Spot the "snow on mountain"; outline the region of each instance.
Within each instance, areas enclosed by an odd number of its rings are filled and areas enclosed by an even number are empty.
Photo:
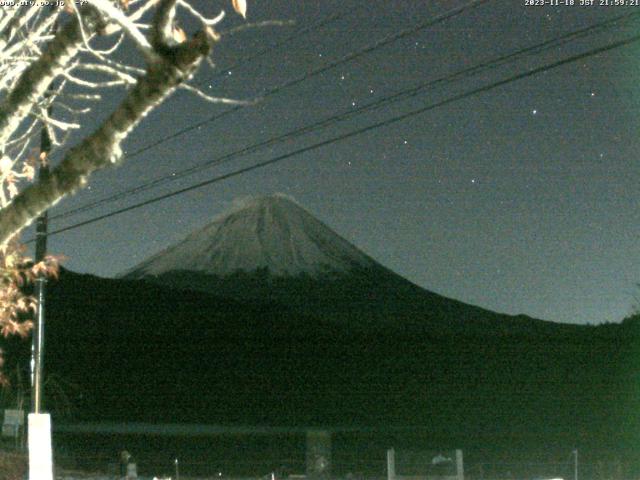
[[[157,276],[174,271],[190,271],[212,275],[224,276],[239,272],[251,272],[263,269],[276,276],[294,276],[302,274],[317,275],[329,273],[343,273],[357,267],[363,268],[374,267],[377,263],[313,216],[288,196],[282,194],[246,199],[236,204],[230,211],[215,218],[210,224],[186,237],[183,241],[158,253],[123,275],[129,278],[138,278],[148,276]]]

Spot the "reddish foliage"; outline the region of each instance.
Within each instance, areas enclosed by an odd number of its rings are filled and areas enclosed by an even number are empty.
[[[35,298],[24,293],[23,286],[33,281],[40,275],[57,277],[58,271],[58,258],[51,256],[46,257],[43,261],[34,264],[22,254],[26,248],[15,239],[0,247],[0,334],[4,336],[18,335],[24,338],[30,333],[33,323],[27,318],[36,311],[37,303]],[[0,386],[7,384],[7,379],[1,370],[3,362],[1,349],[0,352]]]

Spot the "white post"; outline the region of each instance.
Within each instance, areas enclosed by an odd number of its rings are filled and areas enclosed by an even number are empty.
[[[395,480],[396,477],[395,472],[395,450],[392,448],[387,450],[387,480]]]
[[[462,450],[458,449],[456,451],[456,467],[458,480],[464,480],[464,473],[463,458],[463,454]]]
[[[52,444],[51,439],[51,420],[49,414],[36,414],[32,413],[28,415],[28,437],[29,459],[29,480],[53,480]]]

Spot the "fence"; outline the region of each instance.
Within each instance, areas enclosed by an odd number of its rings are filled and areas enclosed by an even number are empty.
[[[577,467],[574,461],[558,462],[512,462],[478,463],[466,467],[465,480],[549,480],[554,479],[575,480],[577,475],[577,480],[638,480],[638,467],[633,459],[624,460],[620,458],[613,459],[607,458],[594,461],[580,461]]]
[[[178,458],[181,478],[204,478],[216,480],[304,480],[305,464],[304,457],[288,458],[282,457],[277,460],[249,458],[230,460],[212,460],[185,457]],[[575,466],[572,461],[560,462],[520,462],[485,462],[464,465],[464,480],[550,480],[554,479],[575,480]],[[608,458],[595,461],[581,461],[578,470],[578,480],[638,480],[638,469],[634,461]],[[387,469],[382,460],[374,466],[368,460],[355,457],[347,457],[343,454],[340,462],[334,462],[330,478],[344,480],[388,480]],[[116,477],[119,467],[117,451],[111,455],[76,455],[72,456],[56,455],[56,464],[59,469],[68,471],[99,472]],[[139,475],[144,478],[163,477],[175,477],[175,457],[159,454],[154,456],[148,455],[136,457]],[[457,478],[453,475],[434,475],[432,471],[430,475],[395,476],[397,478],[405,477],[430,479]]]

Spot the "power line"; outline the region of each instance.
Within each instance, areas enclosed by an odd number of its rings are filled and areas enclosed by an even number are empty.
[[[331,125],[338,122],[364,113],[371,110],[421,94],[427,89],[446,82],[457,81],[517,60],[523,56],[535,53],[540,53],[550,48],[565,44],[599,30],[605,29],[623,20],[627,21],[639,17],[640,12],[619,16],[578,30],[570,32],[537,44],[458,71],[382,98],[368,104],[323,119],[313,123],[226,154],[198,165],[167,175],[70,210],[51,217],[53,219],[65,218],[97,207],[150,189],[162,184],[171,182],[205,169],[224,163],[240,156],[244,156],[260,149]]]
[[[407,37],[420,31],[454,17],[474,8],[494,0],[474,0],[459,7],[449,10],[433,19],[418,24],[414,26],[383,38],[357,51],[347,54],[339,59],[279,85],[265,92],[258,100],[262,100],[295,86],[309,79],[385,46]],[[184,128],[144,146],[125,156],[128,158],[132,158],[170,140],[176,138],[207,124],[243,109],[247,105],[238,105],[227,110]]]
[[[363,134],[379,128],[394,124],[442,106],[482,93],[489,91],[501,86],[547,71],[615,49],[640,41],[640,34],[632,37],[584,52],[507,78],[466,92],[420,108],[367,126],[296,150],[247,167],[194,184],[190,186],[137,203],[69,226],[52,231],[48,235],[53,235],[74,229],[172,197],[246,173],[277,163],[297,155],[312,151],[337,142]]]

